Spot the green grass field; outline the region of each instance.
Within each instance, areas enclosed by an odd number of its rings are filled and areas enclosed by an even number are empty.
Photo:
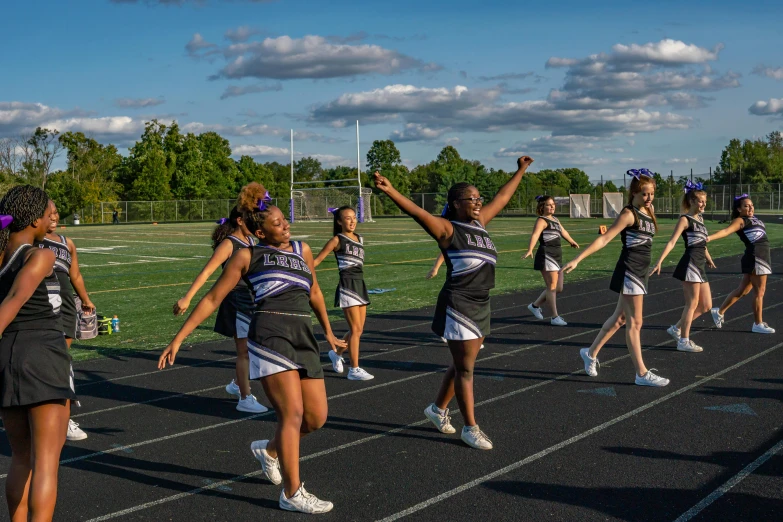
[[[68,227],[59,231],[74,239],[88,290],[100,313],[108,316],[117,315],[121,322],[121,333],[109,336],[100,336],[92,340],[73,342],[73,357],[78,360],[108,354],[121,349],[161,349],[171,340],[185,318],[172,315],[172,306],[186,291],[211,254],[210,237],[214,225],[210,223],[189,224],[135,225]],[[373,296],[369,314],[410,309],[433,304],[445,276],[445,265],[434,280],[424,279],[438,251],[434,242],[410,218],[394,218],[360,225],[357,231],[364,236],[366,248],[365,279],[369,288],[395,288],[395,291]],[[522,261],[521,256],[526,250],[534,218],[497,218],[488,227],[499,253],[494,294],[542,287],[542,280],[531,259]],[[619,240],[589,258],[567,278],[565,292],[569,281],[608,277],[615,266],[620,247]],[[315,254],[331,236],[331,222],[297,223],[292,226],[293,236],[308,242]],[[332,319],[342,319],[342,312],[332,307],[338,273],[334,257],[330,256],[316,271]],[[596,238],[598,226],[611,221],[602,219],[580,220],[562,219],[563,225],[583,248]],[[713,258],[741,253],[744,247],[735,235],[709,245]],[[675,221],[661,220],[653,255],[654,261],[670,236]],[[211,331],[214,321],[210,318],[189,339],[189,343],[222,338]],[[783,226],[769,221],[767,231],[773,247],[783,246]],[[681,240],[666,261],[668,266],[676,265],[682,251]],[[565,248],[564,259],[568,260],[576,255],[576,250]],[[722,225],[707,222],[709,230],[718,230]],[[210,288],[209,282],[196,298],[202,296]],[[212,283],[219,275],[219,271],[210,279]]]

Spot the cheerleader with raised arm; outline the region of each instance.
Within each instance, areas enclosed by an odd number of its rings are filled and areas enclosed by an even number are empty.
[[[660,274],[662,263],[674,247],[679,237],[683,239],[685,250],[674,272],[673,277],[682,281],[685,303],[680,320],[666,331],[677,343],[677,350],[687,352],[700,352],[704,349],[690,340],[690,331],[693,320],[712,308],[712,298],[706,270],[707,266],[715,269],[715,265],[707,249],[708,232],[703,220],[703,212],[706,207],[707,195],[701,183],[693,183],[688,179],[685,188],[685,192],[681,204],[682,212],[669,241],[666,245],[658,261],[649,274]]]
[[[709,241],[721,239],[733,233],[737,234],[745,245],[745,252],[741,260],[741,269],[743,277],[738,287],[727,296],[720,307],[711,309],[712,317],[717,327],[722,328],[725,312],[740,299],[752,291],[754,292],[753,310],[754,314],[754,322],[751,329],[752,333],[771,334],[776,330],[763,321],[763,302],[768,275],[772,273],[772,264],[769,243],[763,221],[755,216],[755,211],[753,203],[747,193],[734,198],[730,225],[726,228],[709,236]]]
[[[479,427],[474,414],[473,375],[476,358],[485,336],[490,333],[490,289],[494,287],[497,251],[486,229],[487,225],[507,204],[533,160],[525,156],[518,159],[518,170],[486,206],[477,188],[467,183],[458,183],[450,188],[442,217],[433,216],[397,191],[386,178],[376,171],[374,178],[376,187],[389,196],[400,209],[411,217],[438,243],[447,265],[446,280],[438,298],[432,328],[435,334],[447,340],[453,361],[445,374],[434,402],[425,409],[424,414],[441,432],[451,434],[457,431],[451,426],[448,405],[455,395],[465,424],[461,434],[462,440],[471,447],[486,450],[492,449],[492,443]]]
[[[554,215],[556,206],[553,196],[543,195],[536,197],[538,218],[535,222],[528,249],[522,259],[533,257],[533,250],[537,242],[540,242],[534,258],[534,269],[541,271],[545,284],[545,289],[536,301],[527,306],[530,311],[539,321],[544,319],[541,308],[545,302],[551,313],[550,323],[555,326],[567,326],[566,322],[558,313],[556,302],[556,295],[562,292],[563,288],[564,275],[561,271],[562,258],[561,237],[565,239],[573,248],[579,248],[578,244],[574,241],[559,221]]]
[[[563,272],[568,273],[575,269],[581,261],[606,246],[619,234],[622,241],[622,250],[611,280],[610,289],[620,294],[615,311],[604,324],[591,346],[580,350],[587,375],[595,378],[598,374],[598,353],[604,345],[621,326],[626,325],[626,344],[636,371],[635,384],[643,386],[666,386],[670,380],[661,377],[648,370],[643,361],[640,335],[643,321],[643,307],[644,297],[647,293],[647,278],[651,260],[652,241],[657,229],[657,224],[652,203],[655,195],[655,184],[652,173],[646,169],[631,169],[626,173],[634,177],[629,188],[629,202],[606,233],[600,236],[575,258],[563,267]]]

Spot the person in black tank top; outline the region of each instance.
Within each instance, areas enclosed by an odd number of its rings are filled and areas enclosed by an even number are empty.
[[[401,210],[410,216],[438,243],[447,266],[446,280],[437,300],[432,327],[436,335],[446,339],[452,358],[452,363],[443,378],[436,400],[425,409],[424,414],[440,432],[449,434],[457,432],[451,425],[448,405],[455,396],[465,423],[460,438],[471,447],[487,450],[492,449],[492,442],[480,429],[475,420],[473,390],[473,372],[477,356],[485,336],[490,333],[490,305],[489,292],[494,286],[497,251],[485,227],[508,203],[533,159],[525,155],[517,160],[518,170],[487,205],[483,205],[483,199],[475,187],[467,183],[458,183],[449,189],[445,208],[441,217],[433,216],[397,191],[386,178],[377,171],[374,175],[375,186],[390,197]]]
[[[550,309],[551,315],[550,324],[557,326],[566,326],[567,324],[563,318],[559,316],[556,303],[556,295],[563,290],[564,277],[560,270],[562,263],[561,237],[568,241],[572,248],[579,248],[579,246],[571,237],[554,214],[556,208],[554,198],[547,195],[537,196],[537,213],[539,217],[536,221],[531,236],[528,251],[523,255],[523,259],[533,256],[533,250],[536,243],[540,241],[539,247],[535,254],[534,269],[541,271],[546,287],[535,302],[528,305],[528,309],[539,320],[543,319],[541,308],[545,302]]]
[[[709,236],[708,241],[718,240],[736,232],[745,245],[746,249],[741,261],[741,266],[743,277],[738,287],[727,296],[719,308],[715,308],[711,310],[712,317],[717,327],[721,328],[724,321],[724,315],[728,309],[744,296],[753,291],[754,295],[753,309],[754,317],[754,323],[751,328],[752,333],[773,334],[776,330],[763,321],[763,301],[766,288],[767,276],[772,273],[772,266],[771,255],[765,225],[755,214],[755,209],[752,201],[746,193],[734,198],[731,224],[726,228]]]
[[[249,366],[250,362],[247,345],[247,337],[254,306],[250,289],[244,281],[240,281],[220,304],[214,329],[216,333],[234,339],[237,356],[235,368],[235,377],[226,387],[226,392],[238,399],[236,410],[249,413],[262,413],[269,410],[264,405],[260,404],[252,393],[249,376]],[[224,268],[229,260],[238,250],[252,246],[254,240],[244,224],[240,211],[234,205],[228,217],[217,221],[217,225],[212,235],[212,243],[213,253],[184,296],[176,302],[173,308],[174,315],[183,315],[190,305],[192,299],[218,267]]]
[[[330,210],[333,214],[333,237],[327,242],[314,261],[315,268],[333,251],[337,261],[339,273],[339,282],[335,295],[335,306],[342,308],[350,329],[345,338],[347,343],[351,367],[347,375],[348,380],[370,380],[375,377],[359,367],[359,354],[360,340],[366,320],[366,310],[370,302],[363,276],[363,267],[365,255],[365,249],[362,236],[356,233],[357,218],[354,209],[348,206]],[[335,372],[342,373],[344,361],[342,357],[344,351],[335,351],[329,350],[328,354]]]
[[[68,401],[75,398],[70,372],[70,358],[59,321],[60,296],[58,280],[53,270],[55,256],[51,250],[34,247],[34,243],[44,239],[52,218],[52,211],[47,194],[39,188],[26,185],[11,188],[0,201],[0,256],[0,412],[11,449],[11,461],[5,488],[9,515],[16,519],[51,520],[55,509],[57,476],[61,451],[65,441],[69,417]]]
[[[261,464],[265,476],[275,484],[284,483],[278,503],[282,509],[312,513],[320,513],[332,510],[332,503],[318,499],[304,489],[299,476],[299,446],[301,437],[318,429],[325,423],[327,415],[327,400],[317,341],[313,335],[310,310],[314,311],[323,329],[325,339],[333,350],[345,348],[346,342],[336,339],[332,331],[322,293],[316,278],[312,253],[308,244],[290,240],[290,225],[278,207],[271,205],[267,191],[256,182],[245,186],[237,199],[245,225],[258,242],[255,246],[238,250],[231,258],[213,288],[202,298],[176,336],[159,358],[158,369],[173,364],[180,347],[190,333],[214,312],[241,280],[252,285],[256,309],[250,325],[248,344],[251,353],[250,376],[259,379],[277,414],[277,428],[273,439],[256,441],[251,444],[251,450]]]
[[[706,247],[708,234],[703,218],[703,212],[706,207],[707,194],[702,188],[701,183],[695,184],[688,180],[681,205],[683,213],[680,217],[670,239],[650,274],[660,274],[662,264],[681,236],[685,244],[685,250],[674,272],[673,277],[682,281],[685,300],[685,305],[679,321],[668,328],[667,332],[677,344],[677,350],[687,352],[701,352],[703,348],[695,344],[690,338],[690,330],[693,320],[712,309],[712,300],[711,291],[706,272],[706,267],[715,268],[715,265]]]
[[[621,326],[626,325],[627,346],[636,371],[635,384],[643,386],[666,386],[670,380],[658,376],[646,368],[643,360],[640,335],[643,321],[643,302],[647,289],[646,281],[650,265],[652,240],[657,228],[652,202],[655,194],[655,184],[652,173],[645,169],[631,169],[626,174],[633,176],[629,189],[629,202],[608,230],[594,241],[574,259],[564,265],[563,272],[569,273],[576,268],[581,261],[609,244],[616,236],[621,235],[623,245],[621,253],[610,283],[610,289],[620,294],[615,311],[604,324],[590,347],[581,349],[580,354],[584,362],[587,375],[596,377],[599,364],[597,356],[603,346]]]

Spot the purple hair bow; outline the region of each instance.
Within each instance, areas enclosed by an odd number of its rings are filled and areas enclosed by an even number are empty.
[[[749,198],[749,194],[745,193],[735,197],[734,198],[735,201],[746,198]],[[0,219],[2,219],[2,216],[0,216]]]
[[[684,189],[686,193],[695,190],[703,190],[703,183],[701,182],[694,183],[690,180],[686,180],[685,187]]]
[[[215,222],[219,225],[223,225],[229,221],[229,219],[224,217],[225,218],[221,218]]]
[[[264,195],[258,202],[258,208],[260,211],[264,211],[268,209],[268,205],[267,204],[272,202],[272,198],[267,190]]]
[[[441,217],[446,217],[449,211],[449,207],[448,203],[446,203],[443,208],[441,215]]]
[[[13,216],[9,215],[0,215],[0,229],[4,229],[8,227],[13,221],[14,220]]]
[[[653,173],[645,168],[640,169],[630,169],[625,173],[631,176],[640,181],[642,175],[650,177],[653,177]]]
[[[544,195],[539,195],[535,197],[536,202],[537,201],[541,201],[542,198],[544,198]]]
[[[337,208],[329,208],[327,209],[328,213],[336,214],[334,213],[339,209]]]

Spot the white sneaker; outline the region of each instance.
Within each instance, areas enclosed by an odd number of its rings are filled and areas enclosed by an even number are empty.
[[[754,323],[752,328],[752,332],[754,333],[771,334],[775,333],[775,329],[770,327],[766,322],[763,322],[759,324]]]
[[[530,312],[539,320],[543,320],[543,315],[542,311],[540,307],[535,307],[532,303],[527,306],[527,307]]]
[[[225,389],[228,394],[231,395],[235,396],[239,399],[241,399],[241,391],[239,387],[236,383],[234,379],[232,379],[231,383],[227,385]]]
[[[656,375],[652,371],[652,369],[648,369],[648,372],[643,376],[636,375],[635,380],[635,385],[645,386],[662,387],[668,385],[670,380]]]
[[[450,423],[451,419],[448,408],[442,414],[436,409],[436,405],[433,403],[427,407],[424,411],[425,416],[430,420],[441,433],[448,434],[454,434],[456,431]]]
[[[444,343],[448,343],[448,340],[444,337],[440,337],[441,341]]]
[[[236,408],[238,411],[250,413],[263,413],[268,411],[268,408],[258,402],[255,397],[251,394],[242,399],[238,401]]]
[[[719,308],[713,308],[710,310],[712,318],[717,328],[721,328],[723,324],[724,320],[724,316],[719,313]]]
[[[591,358],[589,355],[589,348],[584,348],[580,350],[580,355],[584,361],[584,365],[585,371],[587,375],[595,378],[598,374],[597,368],[601,366],[597,358]]]
[[[251,443],[251,450],[256,459],[261,463],[262,469],[267,479],[275,485],[281,484],[283,480],[280,471],[280,466],[279,459],[275,458],[272,458],[266,450],[269,440],[259,440]]]
[[[677,344],[677,350],[685,352],[702,352],[703,348],[700,346],[695,344],[692,340],[688,339],[681,338]]]
[[[344,367],[343,368],[344,359],[333,350],[329,350],[328,355],[332,363],[333,369],[336,373],[343,373]]]
[[[461,439],[468,445],[474,448],[484,450],[489,450],[493,448],[493,445],[490,439],[479,429],[478,425],[470,427],[464,425],[461,435]]]
[[[485,345],[483,344],[480,345],[480,350],[483,349],[484,349]]]
[[[374,376],[370,374],[363,369],[359,367],[355,368],[350,368],[347,377],[348,380],[352,380],[365,381],[370,380],[374,378]]]
[[[550,324],[556,326],[567,326],[567,322],[560,316],[556,316],[558,317],[555,317],[550,320]]]
[[[281,493],[279,500],[279,507],[284,510],[293,511],[309,514],[314,514],[327,513],[333,509],[333,503],[328,501],[321,500],[306,491],[303,482],[300,487],[294,495],[290,498],[286,498],[284,489]]]
[[[671,325],[666,331],[673,339],[675,342],[679,342],[681,337],[681,330],[674,325]]]
[[[79,429],[79,424],[69,419],[69,423],[67,431],[66,439],[69,441],[77,441],[87,439],[88,435],[80,428]]]

